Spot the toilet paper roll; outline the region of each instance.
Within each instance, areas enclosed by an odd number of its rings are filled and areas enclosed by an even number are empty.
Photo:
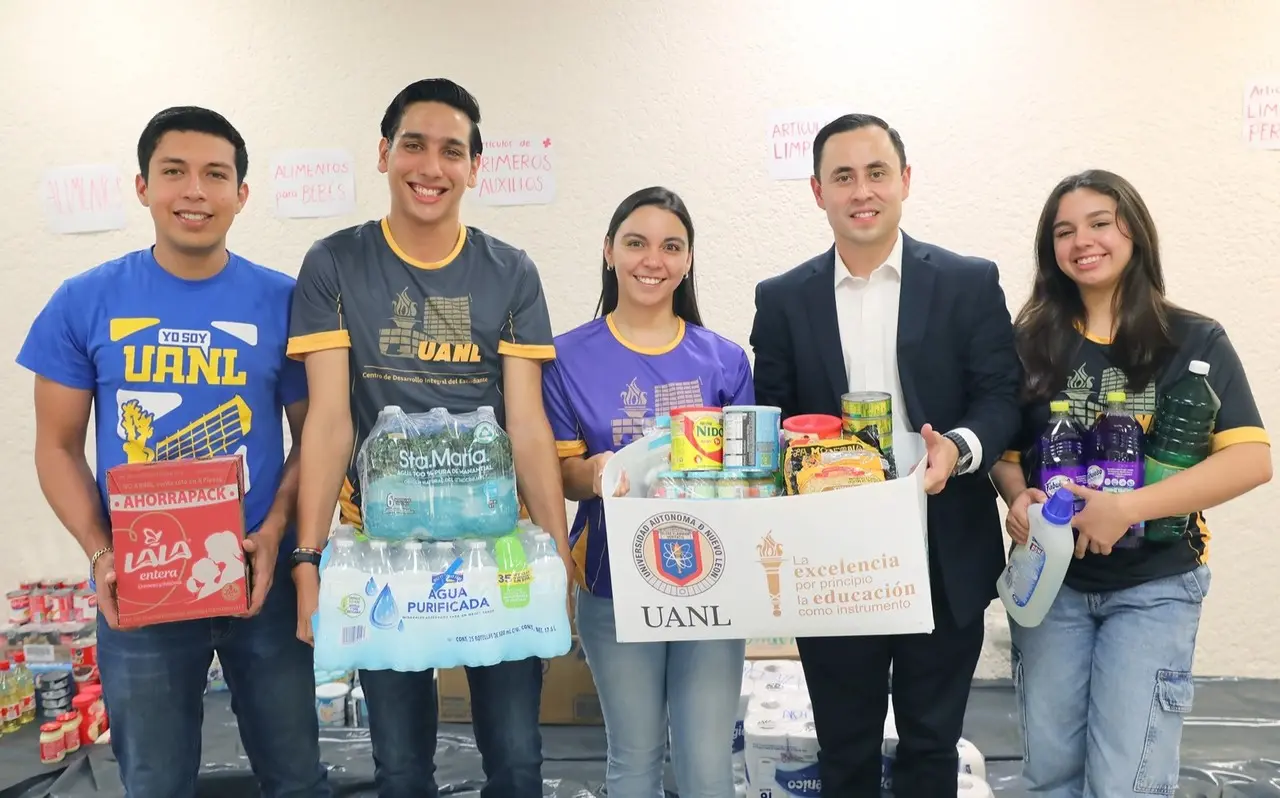
[[[967,774],[958,774],[957,793],[957,798],[994,798],[993,790],[987,782],[982,778]]]
[[[804,684],[803,668],[800,662],[792,660],[761,660],[755,662],[751,672],[753,680],[759,682],[776,682],[784,684]]]
[[[985,783],[986,776],[985,757],[972,741],[963,738],[957,743],[958,765],[958,777],[971,776]],[[896,736],[891,737],[886,733],[882,746],[882,776],[881,780],[883,789],[892,789],[891,769],[896,753],[899,741]]]
[[[774,771],[778,762],[783,761],[787,751],[789,727],[776,716],[765,716],[749,713],[744,723],[744,755],[747,777],[753,788],[763,791],[771,786]]]
[[[798,796],[816,796],[821,794],[821,779],[819,771],[818,756],[819,748],[815,723],[809,722],[788,724],[787,747],[781,759],[774,764],[773,785],[777,786],[783,795]]]
[[[985,766],[985,757],[981,752],[971,741],[961,738],[957,746],[959,757],[959,773],[973,776],[985,781],[987,774]]]
[[[777,722],[781,721],[786,704],[775,696],[763,696],[754,695],[750,697],[743,720],[756,720],[769,719]]]

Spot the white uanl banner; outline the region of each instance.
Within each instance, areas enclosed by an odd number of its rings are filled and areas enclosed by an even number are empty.
[[[914,466],[896,480],[807,495],[744,499],[677,500],[644,498],[643,477],[665,467],[669,454],[669,437],[659,433],[643,437],[619,451],[607,464],[602,480],[608,497],[624,468],[631,481],[631,496],[604,499],[616,629],[619,642],[928,633],[934,628],[927,552],[924,444],[918,435],[904,435],[895,447],[899,462]]]

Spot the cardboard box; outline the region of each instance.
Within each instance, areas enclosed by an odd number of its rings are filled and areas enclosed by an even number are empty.
[[[681,500],[645,498],[644,476],[665,468],[669,460],[670,433],[655,432],[628,445],[611,457],[604,471],[606,527],[618,640],[622,642],[927,633],[934,629],[927,552],[924,445],[918,434],[902,435],[895,448],[900,464],[911,464],[898,479],[808,495],[742,499]],[[629,496],[611,497],[623,469],[631,476]]]
[[[242,545],[245,533],[243,463],[239,455],[201,460],[180,460],[122,465],[108,470],[106,477],[113,542],[120,627],[133,628],[173,621],[246,614],[251,590]]]
[[[746,653],[746,660],[771,660],[775,659],[798,660],[799,656],[795,638],[754,638],[747,640]]]
[[[570,653],[550,660],[543,660],[543,684],[539,722],[544,725],[603,725],[603,718],[596,689],[579,640],[575,635]],[[465,668],[437,670],[438,715],[440,722],[459,723],[471,723],[471,702]]]

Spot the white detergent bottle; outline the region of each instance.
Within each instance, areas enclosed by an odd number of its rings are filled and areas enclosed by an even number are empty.
[[[1013,547],[1007,565],[997,583],[998,594],[1011,619],[1023,627],[1034,627],[1041,623],[1057,595],[1074,554],[1075,542],[1071,526],[1074,513],[1074,496],[1069,490],[1060,488],[1049,499],[1047,503],[1031,505],[1028,509],[1029,532],[1027,542]]]

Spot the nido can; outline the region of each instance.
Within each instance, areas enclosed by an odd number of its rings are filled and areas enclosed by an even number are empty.
[[[781,410],[776,406],[727,406],[723,410],[723,468],[728,469],[748,468],[753,469],[775,469],[778,464],[778,454]]]
[[[670,464],[672,469],[678,471],[698,471],[721,470],[723,463],[723,425],[724,415],[721,409],[708,407],[688,407],[671,410],[671,437]]]

